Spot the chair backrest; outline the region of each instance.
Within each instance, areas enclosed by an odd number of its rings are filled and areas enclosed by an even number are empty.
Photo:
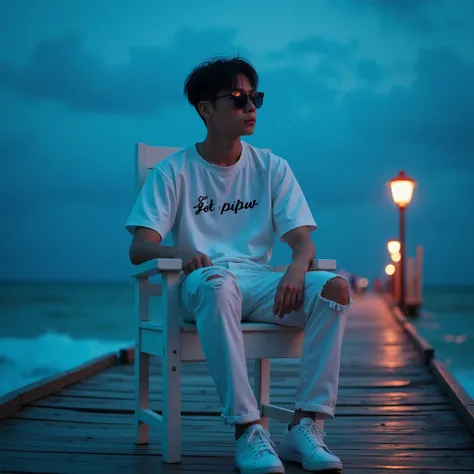
[[[136,193],[138,194],[146,179],[148,171],[152,168],[159,162],[168,156],[181,149],[177,147],[153,146],[148,145],[145,143],[137,143],[136,146],[135,162],[136,180]]]

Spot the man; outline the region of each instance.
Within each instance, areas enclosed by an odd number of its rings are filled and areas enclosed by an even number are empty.
[[[180,281],[180,298],[185,320],[195,322],[202,346],[223,407],[222,418],[225,424],[235,426],[236,448],[236,467],[243,473],[284,473],[284,468],[267,431],[260,424],[260,414],[248,379],[241,326],[242,321],[267,322],[304,328],[305,335],[294,418],[286,428],[280,451],[280,458],[300,462],[307,470],[342,469],[341,461],[323,443],[324,434],[313,420],[333,418],[336,404],[342,339],[346,321],[346,310],[351,302],[349,287],[343,278],[327,271],[307,272],[315,255],[315,248],[309,234],[317,227],[304,196],[287,162],[274,154],[254,147],[240,139],[253,133],[256,122],[256,110],[262,106],[264,94],[258,91],[258,75],[250,63],[240,58],[218,58],[197,67],[185,80],[185,94],[208,128],[205,140],[166,158],[151,170],[127,222],[127,228],[134,235],[130,250],[131,263],[138,264],[156,258],[178,258],[184,260]],[[292,248],[292,261],[285,273],[274,272],[268,264],[272,251],[274,232]],[[161,243],[170,231],[175,245],[166,247]]]

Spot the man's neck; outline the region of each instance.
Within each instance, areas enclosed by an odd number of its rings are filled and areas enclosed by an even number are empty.
[[[210,161],[215,164],[221,166],[232,166],[238,161],[242,152],[242,144],[240,138],[231,140],[215,137],[213,137],[209,133],[205,140],[201,145],[201,152],[206,160]]]

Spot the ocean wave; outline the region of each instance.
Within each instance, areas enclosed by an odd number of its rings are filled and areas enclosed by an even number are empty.
[[[77,339],[68,334],[49,331],[35,338],[0,338],[0,396],[46,377],[68,370],[106,353],[115,352],[122,348],[132,345],[133,341],[86,339]]]

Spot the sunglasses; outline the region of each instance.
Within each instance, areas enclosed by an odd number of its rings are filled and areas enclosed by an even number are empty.
[[[233,92],[225,95],[217,96],[216,99],[229,97],[232,98],[234,107],[238,109],[242,109],[246,107],[249,99],[258,110],[263,104],[264,92],[254,92],[249,95],[243,92],[237,91]]]

